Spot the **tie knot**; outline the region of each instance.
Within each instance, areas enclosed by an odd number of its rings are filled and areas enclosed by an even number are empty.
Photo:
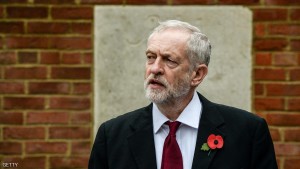
[[[176,132],[179,127],[181,123],[177,121],[172,122],[169,121],[165,123],[169,126],[170,131],[170,135],[173,136],[177,135],[176,134]]]

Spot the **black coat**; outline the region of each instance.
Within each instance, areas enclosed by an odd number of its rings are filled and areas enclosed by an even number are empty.
[[[255,115],[245,111],[231,107],[213,103],[209,101],[198,93],[203,107],[198,133],[193,162],[192,169],[278,169],[277,165],[272,140],[265,120]],[[130,112],[108,121],[102,124],[99,129],[93,146],[89,162],[88,169],[160,169],[156,165],[156,160],[153,131],[152,112],[152,103],[149,106]],[[207,142],[207,139],[210,134],[221,135],[224,140],[224,146],[220,149],[209,152],[201,150],[202,145]]]

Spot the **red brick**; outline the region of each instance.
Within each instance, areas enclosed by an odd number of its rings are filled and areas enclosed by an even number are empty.
[[[90,37],[10,37],[6,38],[6,43],[8,48],[17,49],[77,49],[75,50],[84,49],[91,49],[92,47],[92,42]]]
[[[51,11],[51,14],[52,18],[57,19],[93,19],[93,8],[91,7],[53,7]]]
[[[167,1],[165,0],[142,0],[144,1],[136,0],[127,0],[126,3],[126,4],[141,5],[151,4],[154,5],[152,4],[160,5],[158,4],[162,5],[167,4]],[[199,1],[208,1],[206,0],[198,0]],[[174,1],[172,2],[176,1],[176,0],[172,0]],[[196,0],[194,0],[194,1],[198,1]],[[177,0],[178,1],[179,1],[181,0]],[[189,0],[184,0],[187,1]]]
[[[3,74],[4,70],[3,72],[3,68],[4,67],[0,66],[0,79],[4,79]],[[1,108],[1,103],[0,106]]]
[[[0,18],[3,18],[4,16],[4,7],[0,6]]]
[[[0,48],[3,48],[4,42],[3,37],[0,37]]]
[[[72,23],[71,28],[73,33],[80,34],[91,34],[92,30],[92,24],[90,23]]]
[[[21,143],[13,142],[5,142],[1,141],[0,144],[0,154],[5,155],[20,154],[22,153],[22,147]]]
[[[274,56],[274,65],[285,66],[293,66],[297,65],[298,60],[298,56],[296,54],[290,53],[275,53]]]
[[[255,58],[256,65],[271,65],[272,63],[272,57],[271,53],[256,53]]]
[[[35,52],[19,52],[18,55],[19,63],[37,63],[37,53]]]
[[[299,157],[295,157],[293,158],[286,158],[284,164],[284,168],[282,169],[299,169],[300,163],[300,159]]]
[[[265,36],[266,32],[266,25],[261,23],[256,23],[254,29],[256,38],[257,37],[261,37]]]
[[[46,161],[45,157],[27,157],[23,158],[15,157],[10,157],[8,156],[3,158],[3,161],[10,163],[18,163],[18,168],[25,169],[46,169]],[[10,169],[12,169],[11,167]]]
[[[284,135],[285,141],[293,141],[300,142],[300,129],[287,129],[284,131]]]
[[[288,45],[288,41],[285,39],[256,39],[258,40],[254,40],[254,46],[256,50],[261,51],[269,50],[273,51],[275,50],[280,51],[284,50],[287,46]]]
[[[37,4],[75,4],[75,0],[34,0],[34,3]]]
[[[300,154],[300,146],[299,144],[295,144],[279,143],[275,143],[274,146],[276,155],[279,156],[299,156]]]
[[[296,0],[265,0],[265,4],[268,5],[300,5],[300,1]]]
[[[291,50],[294,51],[300,51],[300,40],[298,40],[294,39],[296,40],[291,40],[290,45],[291,43],[290,47],[291,45]]]
[[[255,95],[263,95],[264,93],[264,85],[262,84],[255,84]]]
[[[88,124],[92,122],[91,113],[89,112],[75,112],[77,113],[72,113],[71,116],[71,120],[72,124]]]
[[[225,4],[240,5],[252,5],[259,4],[259,0],[219,0],[219,4]]]
[[[65,53],[62,55],[61,62],[61,63],[66,64],[80,64],[82,59],[82,57],[81,53]]]
[[[290,16],[291,20],[300,20],[300,8],[295,8],[297,9],[291,9],[291,11]]]
[[[296,111],[300,111],[300,99],[289,99],[288,102],[288,110]]]
[[[4,71],[3,68],[4,70],[3,66],[0,66],[0,79],[4,79],[3,74]],[[0,106],[1,108],[1,104]]]
[[[81,3],[84,4],[123,4],[123,0],[81,0]]]
[[[70,89],[70,85],[69,83],[55,82],[34,82],[29,84],[29,93],[32,94],[65,94],[69,93]]]
[[[17,61],[17,57],[15,52],[0,52],[0,65],[7,64],[15,64]]]
[[[284,113],[268,113],[265,118],[269,125],[280,126],[299,126],[300,124],[300,114]]]
[[[290,80],[295,81],[296,81],[300,80],[300,69],[292,69],[290,72]]]
[[[28,3],[27,0],[12,0],[6,1],[8,0],[2,0],[1,2],[0,0],[0,4],[9,4],[16,3],[21,4]]]
[[[17,109],[44,109],[45,107],[45,100],[44,98],[28,97],[4,97],[4,109],[10,110]]]
[[[255,110],[283,110],[284,108],[284,101],[283,99],[271,98],[256,98],[255,101]]]
[[[300,94],[300,84],[296,85],[298,84],[268,84],[266,87],[267,91],[267,95],[270,96],[299,96]]]
[[[273,9],[267,8],[262,8],[258,9],[253,9],[253,21],[280,21],[287,20],[288,12],[286,9],[272,8]]]
[[[61,98],[50,98],[50,109],[56,109],[79,110],[85,110],[91,108],[91,105],[90,100],[91,99],[82,97],[74,98],[65,98],[59,97]]]
[[[91,72],[90,68],[76,68],[58,67],[53,67],[51,71],[51,77],[54,79],[90,79],[91,77]]]
[[[0,124],[22,124],[23,122],[23,114],[20,112],[0,112]]]
[[[279,130],[274,128],[271,128],[270,131],[271,136],[273,141],[280,141],[281,140]]]
[[[90,94],[91,92],[91,84],[89,83],[75,83],[73,89],[73,93],[76,94]]]
[[[60,54],[57,52],[42,52],[41,55],[41,63],[44,64],[59,64],[60,62]]]
[[[254,70],[254,76],[255,80],[278,80],[282,81],[280,80],[285,80],[285,71],[282,69],[258,69],[258,68]]]
[[[49,44],[50,42],[49,38],[45,37],[21,37],[11,36],[6,38],[6,44],[7,48],[12,49],[37,49],[41,48],[45,49],[49,48]]]
[[[70,31],[70,27],[68,23],[64,22],[32,22],[28,23],[28,33],[43,34],[60,34],[69,33]]]
[[[209,4],[213,4],[216,3],[212,0],[173,0],[172,3],[174,5],[202,5]],[[167,0],[166,3],[168,2]]]
[[[41,127],[4,127],[3,131],[3,135],[4,139],[44,139],[45,137],[45,128]]]
[[[74,154],[89,154],[91,149],[90,142],[73,142],[72,144],[71,153]]]
[[[84,59],[83,57],[84,63],[91,64],[93,63],[93,54],[91,53],[86,53],[83,55]]]
[[[7,17],[10,18],[26,18],[30,19],[35,18],[47,18],[48,16],[48,11],[47,7],[7,7]]]
[[[89,127],[50,127],[49,132],[49,138],[52,139],[89,139],[91,135],[91,131]]]
[[[67,143],[63,142],[27,142],[26,145],[26,153],[29,154],[65,154],[67,150]]]
[[[6,69],[5,67],[5,72],[4,77],[7,79],[46,79],[47,75],[47,72],[46,67],[21,67],[18,68],[14,67],[7,67]]]
[[[52,38],[49,44],[49,48],[60,49],[73,49],[77,50],[82,49],[92,49],[92,43],[91,38],[87,37],[60,37],[62,38],[56,37],[58,38]]]
[[[300,25],[298,24],[270,24],[268,27],[268,31],[270,35],[300,35]]]
[[[23,83],[13,82],[0,82],[0,94],[20,94],[24,93],[25,89],[25,88]]]
[[[13,21],[5,22],[1,21],[0,24],[0,33],[10,34],[11,33],[24,33],[25,28],[24,27],[24,23],[22,22],[11,22]]]
[[[69,117],[68,113],[64,112],[29,112],[27,115],[26,119],[26,123],[31,124],[67,124],[69,120]]]
[[[67,169],[82,168],[86,168],[87,165],[88,167],[89,156],[78,156],[74,157],[50,157],[50,168],[53,169]]]

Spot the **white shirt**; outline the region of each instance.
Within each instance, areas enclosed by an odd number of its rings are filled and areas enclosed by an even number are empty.
[[[178,129],[176,133],[176,139],[180,148],[182,154],[183,160],[183,169],[191,169],[192,167],[193,160],[195,149],[197,137],[199,123],[202,112],[202,105],[198,96],[195,91],[193,98],[187,106],[180,115],[176,121],[182,122]],[[171,121],[166,116],[161,113],[156,104],[153,104],[153,111],[152,109],[153,121],[154,137],[156,156],[157,164],[157,168],[160,169],[161,165],[163,149],[164,142],[169,132],[169,128],[168,125],[164,124],[167,121]]]

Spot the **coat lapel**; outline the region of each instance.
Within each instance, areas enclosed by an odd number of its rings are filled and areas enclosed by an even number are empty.
[[[129,135],[128,138],[129,147],[133,155],[139,169],[153,169],[157,168],[156,163],[155,147],[154,142],[153,130],[152,113],[152,104],[151,104],[145,108],[140,112],[140,116],[133,121],[131,125],[131,128],[133,132],[133,134]]]
[[[209,166],[216,154],[218,150],[217,149],[213,150],[209,153],[209,151],[205,151],[201,150],[203,143],[207,143],[207,138],[208,138],[210,134],[220,135],[222,136],[224,140],[224,144],[226,144],[225,137],[225,133],[221,131],[224,126],[224,121],[222,117],[212,103],[206,99],[198,93],[200,99],[202,103],[203,108],[199,126],[198,131],[197,140],[196,144],[194,157],[193,162],[192,169],[208,169]]]

